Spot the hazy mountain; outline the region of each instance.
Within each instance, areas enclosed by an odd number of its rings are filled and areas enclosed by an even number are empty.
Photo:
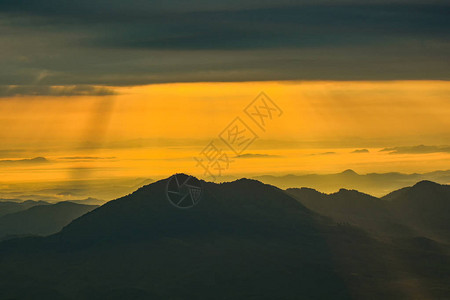
[[[3,244],[3,249],[13,257],[19,252],[27,251],[19,260],[31,262],[19,277],[37,276],[40,288],[48,286],[48,282],[53,282],[52,288],[45,293],[58,292],[76,298],[101,298],[118,299],[120,295],[132,294],[143,299],[203,299],[286,298],[297,299],[299,294],[307,298],[317,298],[334,295],[338,299],[347,298],[348,294],[341,279],[335,270],[325,240],[319,235],[325,228],[322,218],[311,212],[281,190],[252,180],[243,179],[235,182],[222,184],[204,183],[202,199],[197,206],[187,210],[177,209],[168,202],[165,190],[167,183],[166,179],[146,186],[127,196],[107,203],[72,222],[59,233],[48,238],[14,240]],[[22,283],[0,280],[0,291],[9,291],[8,296],[23,292]],[[5,259],[0,267],[0,279],[8,278],[4,270],[17,269],[11,259]],[[44,272],[44,266],[51,268],[52,272]],[[47,255],[58,259],[43,259]],[[7,283],[17,287],[12,289]]]
[[[85,199],[79,200],[72,200],[62,201],[65,202],[69,202],[78,204],[91,205],[98,205],[98,206],[102,205],[107,201],[95,198],[90,197]]]
[[[0,298],[93,299],[353,299],[407,299],[411,294],[404,283],[421,282],[421,294],[441,298],[450,291],[446,284],[450,278],[449,261],[445,246],[432,241],[408,239],[393,243],[377,241],[355,227],[339,225],[311,211],[280,189],[252,180],[242,179],[231,183],[216,184],[203,182],[202,200],[191,209],[177,209],[167,201],[166,190],[167,180],[159,181],[144,187],[129,195],[109,202],[73,221],[57,234],[43,238],[25,238],[6,241],[0,244]]]
[[[331,193],[337,191],[342,188],[349,189],[353,189],[376,196],[381,197],[394,190],[402,188],[409,185],[412,185],[421,180],[429,180],[443,184],[450,184],[450,170],[446,171],[437,171],[428,173],[420,174],[386,173],[371,173],[362,175],[357,173],[352,170],[347,170],[343,172],[335,174],[327,174],[321,175],[317,174],[297,175],[273,176],[268,175],[255,177],[256,179],[269,184],[275,185],[283,189],[301,187],[309,187],[327,193]]]
[[[402,189],[389,194],[382,198],[389,201],[389,207],[394,215],[405,224],[412,227],[423,235],[428,235],[434,238],[442,239],[450,242],[450,185],[442,185],[428,181],[421,181],[413,186]]]
[[[0,238],[4,238],[5,236],[24,235],[47,235],[55,233],[61,230],[66,225],[76,218],[97,207],[98,206],[76,204],[68,202],[63,202],[55,204],[38,205],[21,211],[4,215],[0,219]]]
[[[415,236],[419,235],[446,241],[450,241],[450,186],[442,185],[428,181],[423,181],[412,186],[395,191],[381,198],[377,198],[354,190],[341,189],[338,193],[327,194],[318,192],[312,189],[305,188],[297,189],[286,189],[287,193],[291,195],[311,210],[331,218],[338,222],[347,222],[372,232],[381,233],[397,236]]]
[[[353,190],[342,189],[335,193],[327,194],[308,188],[303,188],[299,189],[287,189],[286,192],[295,198],[308,208],[320,214],[330,217],[334,220],[341,223],[347,223],[358,226],[369,232],[387,234],[394,236],[413,236],[417,234],[410,228],[399,221],[394,217],[384,201],[376,197]]]
[[[95,203],[96,204],[102,204],[108,200],[115,199],[124,195],[131,193],[139,188],[152,182],[152,179],[141,177],[136,178],[120,177],[121,178],[107,179],[99,178],[80,180],[69,180],[45,182],[28,182],[12,184],[3,187],[0,191],[0,198],[15,199],[20,202],[27,200],[41,200],[53,203],[61,201],[77,201],[81,199],[107,199],[101,203]],[[94,204],[94,203],[81,203],[84,204]]]
[[[27,200],[22,202],[18,202],[15,198],[10,200],[0,200],[0,217],[4,215],[17,212],[39,205],[46,205],[50,204],[50,203],[43,201],[39,201]]]

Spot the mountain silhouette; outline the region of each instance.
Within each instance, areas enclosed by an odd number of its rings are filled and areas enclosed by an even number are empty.
[[[68,200],[64,202],[69,202],[78,204],[91,205],[101,205],[105,203],[107,201],[103,200],[97,199],[96,198],[88,197],[89,198],[78,200]]]
[[[442,185],[429,181],[421,181],[411,187],[404,188],[389,194],[381,199],[389,201],[389,206],[392,212],[397,218],[423,235],[444,240],[450,243],[450,185]]]
[[[4,201],[0,201],[0,217],[4,215],[21,211],[25,210],[34,206],[41,205],[49,205],[50,203],[43,201],[38,201],[28,200],[20,202],[14,201],[2,200]]]
[[[330,299],[375,298],[394,299],[405,298],[408,294],[398,286],[406,280],[427,280],[422,289],[437,298],[449,292],[444,283],[450,276],[450,271],[442,267],[439,274],[428,274],[429,270],[436,270],[449,258],[441,252],[441,244],[404,240],[401,244],[376,240],[360,229],[347,225],[340,225],[307,208],[283,190],[254,180],[244,179],[222,184],[202,182],[202,195],[198,204],[189,209],[177,209],[168,200],[166,190],[168,178],[143,187],[131,194],[109,202],[77,218],[59,232],[51,236],[13,239],[0,243],[0,298],[95,299]],[[392,270],[392,259],[402,259],[396,270]],[[425,259],[426,263],[410,258],[418,255]],[[414,267],[410,271],[403,268],[405,262]],[[184,179],[188,175],[178,174]]]
[[[340,175],[351,176],[358,176],[359,174],[355,172],[355,171],[351,169],[348,169],[346,170],[339,174],[342,174]]]
[[[395,217],[390,210],[386,202],[378,198],[354,190],[340,189],[338,192],[329,194],[321,193],[315,190],[307,188],[292,188],[285,191],[295,198],[301,203],[310,209],[322,215],[330,217],[334,220],[341,223],[348,223],[359,227],[371,233],[376,233],[387,234],[391,236],[415,236],[416,232],[404,224]]]
[[[342,188],[353,189],[379,197],[381,197],[395,190],[402,188],[407,185],[412,185],[422,180],[429,180],[442,183],[450,183],[450,170],[444,171],[438,171],[421,174],[406,174],[393,172],[389,173],[377,173],[359,174],[353,170],[349,169],[342,172],[333,174],[315,174],[295,175],[275,176],[267,175],[254,177],[256,179],[266,183],[274,185],[284,189],[290,188],[305,187],[313,188],[322,192],[332,193]]]
[[[396,236],[423,236],[444,241],[450,241],[450,222],[448,217],[450,213],[450,189],[448,185],[442,185],[429,181],[422,181],[412,186],[395,191],[381,198],[374,197],[354,190],[341,189],[339,192],[330,194],[321,193],[311,189],[304,188],[298,189],[294,188],[285,190],[308,208],[320,214],[330,217],[338,222],[346,222],[360,227],[368,231]]]
[[[263,184],[254,180],[242,179],[231,183],[215,184],[203,182],[203,200],[196,206],[187,212],[181,211],[168,205],[166,193],[166,180],[160,181],[142,188],[130,195],[110,202],[71,223],[60,232],[61,237],[73,240],[91,240],[100,237],[114,236],[115,239],[122,237],[127,239],[152,236],[168,236],[195,233],[229,233],[244,234],[248,232],[258,232],[266,234],[278,230],[292,229],[294,225],[304,225],[305,221],[309,227],[314,220],[314,214],[278,188]],[[272,223],[271,228],[266,225]]]
[[[162,180],[141,188],[130,195],[111,201],[73,221],[60,232],[47,238],[34,238],[11,240],[3,243],[3,257],[22,253],[20,260],[30,262],[29,268],[39,275],[41,286],[47,286],[50,281],[57,282],[48,293],[55,290],[64,296],[68,296],[68,289],[77,289],[77,298],[105,298],[132,290],[143,298],[178,299],[200,299],[285,298],[297,299],[299,294],[303,294],[305,298],[318,299],[327,295],[342,299],[347,298],[348,294],[341,279],[334,269],[330,253],[321,234],[326,224],[321,217],[310,211],[280,189],[253,180],[243,179],[231,183],[217,184],[203,182],[202,200],[189,210],[178,209],[169,203],[166,194],[167,180]],[[1,289],[13,295],[23,288],[7,288],[7,283],[14,285],[8,278]],[[0,269],[9,270],[15,266],[12,259],[5,260]],[[51,265],[52,273],[40,272],[47,264]],[[49,257],[62,257],[57,264]],[[36,262],[36,256],[42,258]],[[65,280],[59,281],[60,275]]]
[[[13,213],[4,215],[0,219],[0,238],[3,238],[8,235],[49,235],[58,232],[66,225],[76,218],[97,207],[98,206],[84,205],[67,202],[59,202],[61,203],[54,204],[36,205],[28,209]]]

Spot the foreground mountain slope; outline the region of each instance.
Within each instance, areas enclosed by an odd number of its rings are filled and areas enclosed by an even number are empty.
[[[59,203],[50,205],[50,204],[34,206],[28,209],[0,217],[0,238],[9,235],[49,235],[60,231],[62,228],[73,220],[90,211],[97,207],[92,205],[84,205],[67,202],[61,202]]]
[[[311,212],[281,190],[252,180],[244,180],[218,185],[210,183],[203,183],[203,197],[198,205],[188,210],[177,209],[168,202],[165,189],[167,181],[163,180],[142,188],[130,195],[110,202],[90,212],[74,221],[57,234],[45,239],[22,239],[3,244],[3,259],[0,266],[5,273],[7,269],[21,278],[39,278],[40,287],[49,287],[48,282],[53,282],[52,291],[67,297],[81,298],[112,297],[121,293],[136,293],[146,299],[150,297],[165,299],[213,299],[273,298],[298,299],[299,294],[311,299],[334,295],[338,299],[347,298],[348,293],[342,280],[336,273],[326,242],[319,234],[323,229],[322,218]],[[23,291],[17,284],[6,278],[2,289],[7,296]],[[31,262],[25,270],[18,272],[12,258],[20,253],[18,260]],[[32,281],[28,290],[36,288]],[[64,277],[63,281],[57,280],[60,276]]]
[[[277,188],[265,185],[253,180],[242,179],[232,183],[216,184],[204,183],[203,200],[193,209],[185,210],[175,209],[169,203],[166,196],[166,181],[161,181],[140,189],[128,196],[108,203],[68,225],[58,236],[65,239],[88,241],[100,238],[124,239],[143,238],[193,233],[230,233],[243,234],[247,231],[255,232],[261,231],[265,234],[270,231],[298,228],[294,226],[313,226],[314,221],[317,216]],[[274,227],[268,227],[271,222]]]
[[[234,182],[221,184],[203,183],[203,196],[198,205],[188,210],[177,209],[168,202],[165,190],[168,180],[163,180],[144,187],[125,197],[112,201],[78,218],[57,234],[44,238],[23,238],[0,243],[0,298],[95,299],[335,299],[367,298],[405,299],[408,294],[403,282],[421,281],[426,295],[440,296],[448,292],[444,283],[449,278],[450,271],[441,267],[449,265],[447,256],[442,249],[427,249],[406,247],[381,243],[369,237],[362,231],[350,226],[339,226],[309,210],[283,191],[253,180],[242,179]],[[426,264],[421,261],[416,262],[402,261],[392,270],[393,262],[399,257],[404,260],[415,254],[425,258]],[[441,266],[439,275],[428,274],[427,270],[435,270]]]

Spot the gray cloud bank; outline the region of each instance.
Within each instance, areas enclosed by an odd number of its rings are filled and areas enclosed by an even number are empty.
[[[369,150],[367,149],[357,149],[351,152],[352,153],[369,153]]]
[[[46,158],[42,157],[34,157],[36,158],[28,159],[8,160],[0,160],[0,166],[6,166],[21,165],[25,165],[44,164],[49,163],[49,162]]]
[[[450,5],[445,1],[245,1],[141,1],[95,0],[91,1],[7,0],[0,2],[0,61],[2,67],[0,74],[0,95],[9,96],[24,94],[53,94],[52,86],[63,85],[88,86],[108,86],[146,84],[167,82],[227,81],[280,80],[346,80],[449,79],[449,54]],[[5,92],[5,87],[17,84],[16,92]],[[85,91],[77,92],[103,95],[109,91]]]
[[[407,146],[397,147],[385,148],[379,151],[385,152],[389,152],[389,154],[418,154],[439,153],[450,153],[450,146],[440,146],[428,145],[430,146],[424,145],[419,145],[415,146]]]
[[[35,85],[23,85],[19,86],[0,86],[0,97],[30,96],[82,96],[80,95],[89,96],[100,96],[115,95],[114,91],[104,87],[82,86],[57,86]]]

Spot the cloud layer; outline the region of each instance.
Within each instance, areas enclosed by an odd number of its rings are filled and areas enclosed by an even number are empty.
[[[49,162],[46,158],[42,157],[34,157],[36,158],[28,159],[8,160],[0,160],[0,166],[4,166],[21,165],[25,165],[44,164],[49,163]]]
[[[117,94],[113,91],[105,87],[81,86],[57,86],[35,85],[23,85],[17,86],[0,86],[0,97],[30,96],[101,96],[112,95]]]
[[[385,148],[380,151],[387,152],[389,152],[389,154],[417,154],[438,153],[450,153],[450,146],[439,146],[429,145],[431,146],[423,145],[419,145],[415,146],[407,146],[397,147]]]
[[[413,79],[449,79],[449,42],[448,38],[450,5],[443,1],[365,1],[363,5],[358,1],[174,1],[94,1],[9,0],[0,2],[0,47],[2,68],[0,72],[0,94],[4,96],[19,94],[53,94],[52,86],[131,85],[167,82],[277,80],[370,80]],[[11,85],[19,85],[17,93],[6,92]],[[104,91],[93,91],[101,96]]]

